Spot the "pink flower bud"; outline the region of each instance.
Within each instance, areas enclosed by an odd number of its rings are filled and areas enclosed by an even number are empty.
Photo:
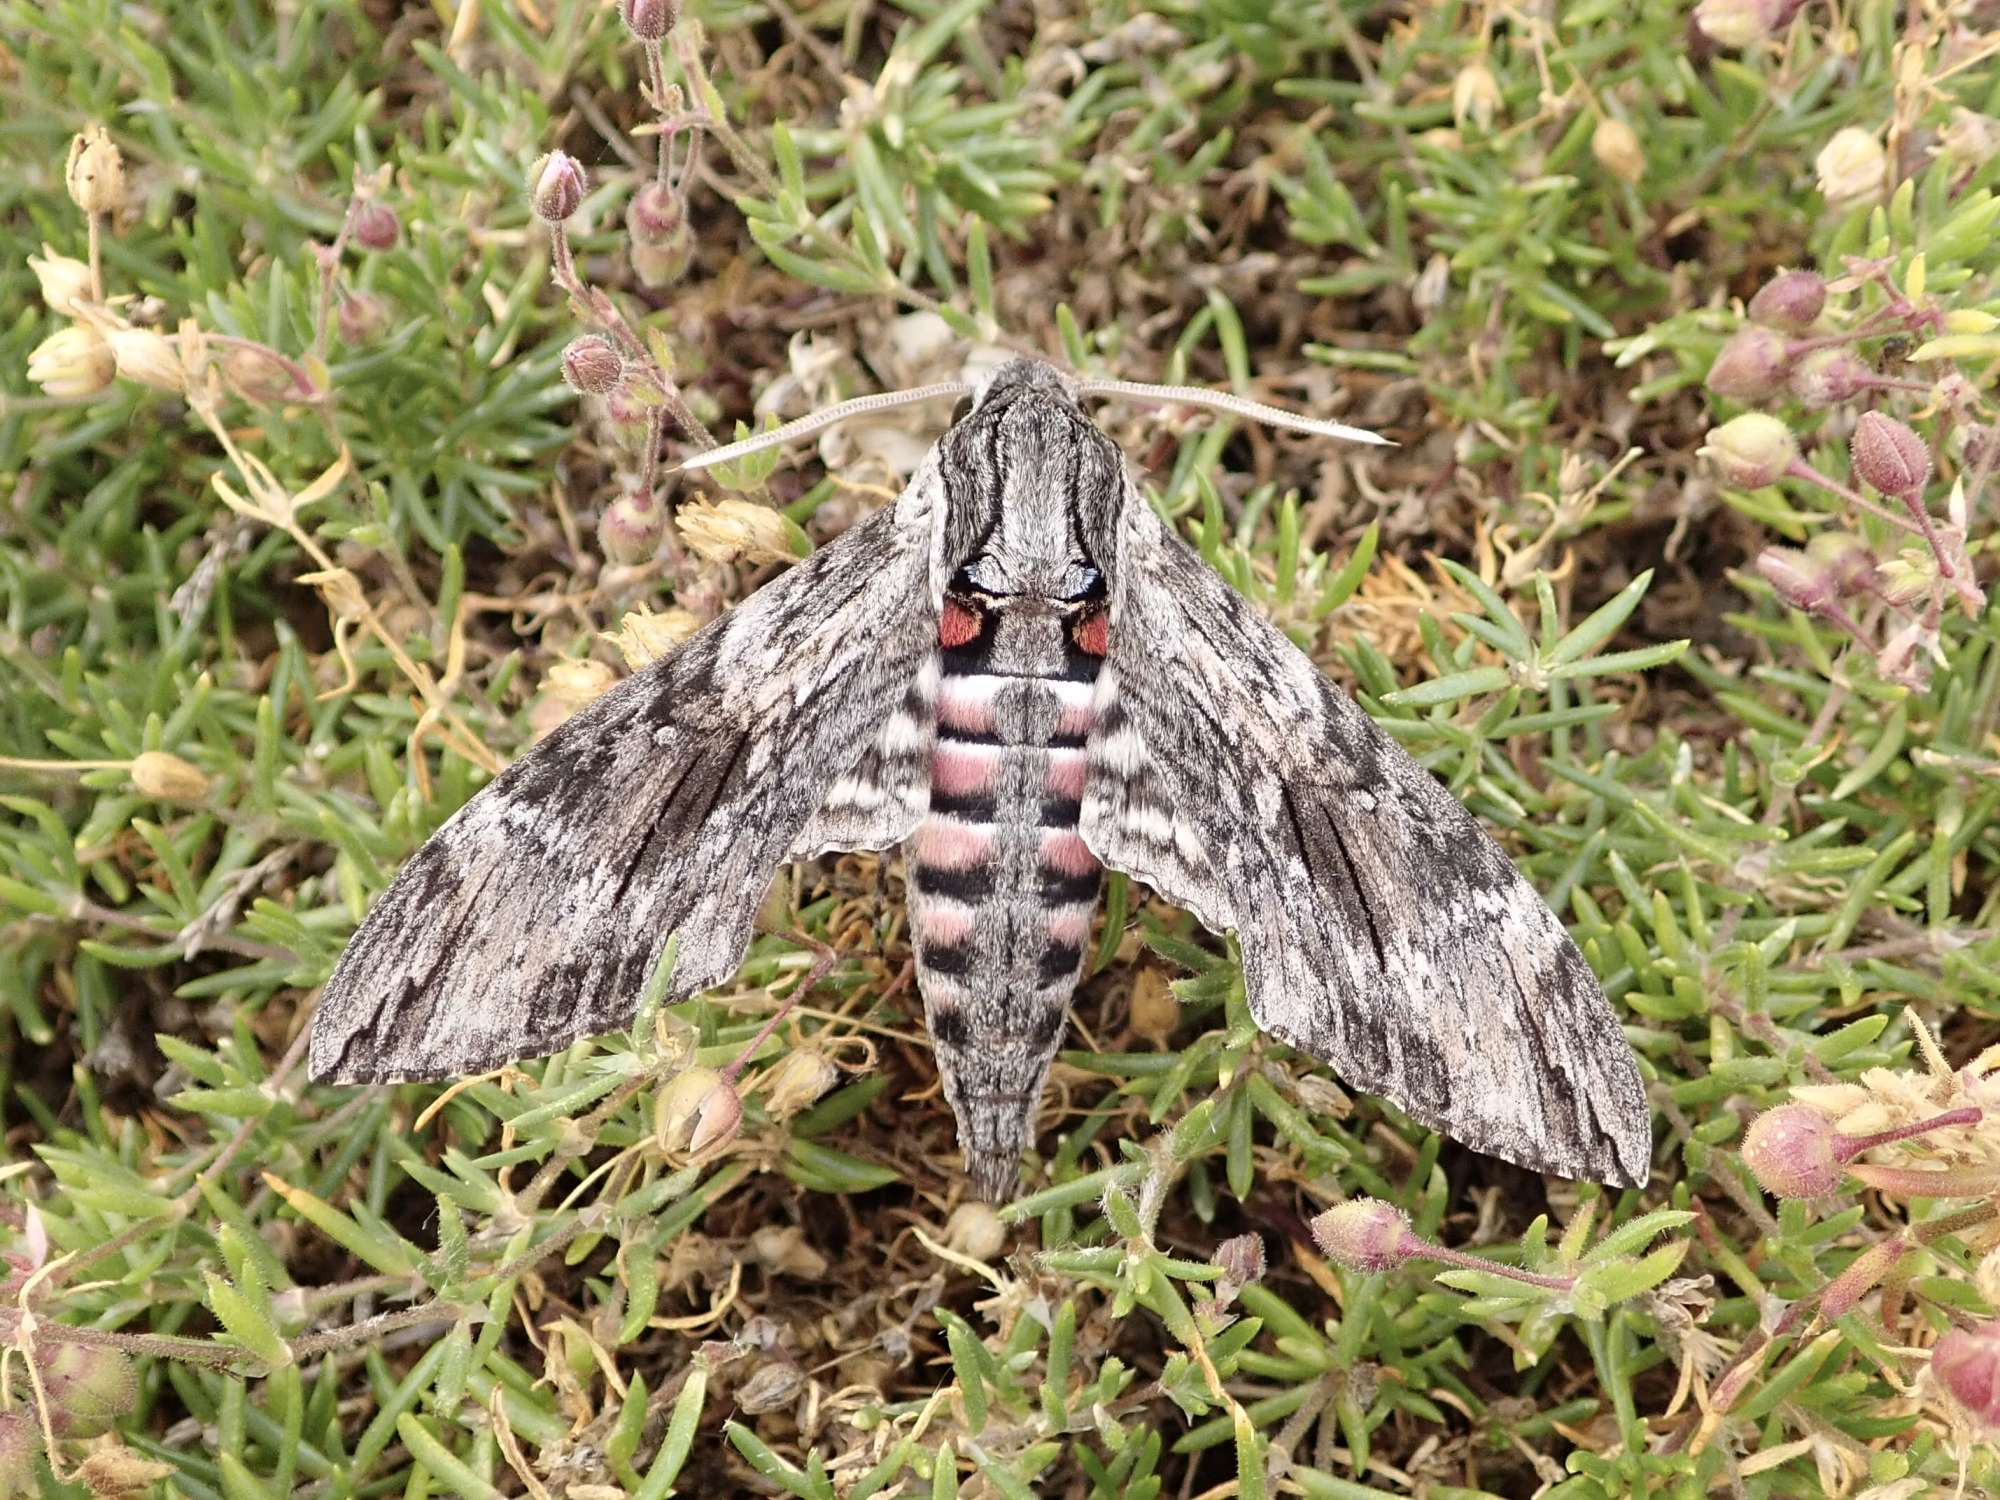
[[[643,41],[659,41],[667,35],[678,21],[681,7],[680,0],[622,0],[620,9],[625,24],[635,37]]]
[[[1772,484],[1787,472],[1798,456],[1797,444],[1784,423],[1763,413],[1741,415],[1711,430],[1699,452],[1713,463],[1726,483],[1745,488],[1758,488]]]
[[[667,525],[666,507],[656,496],[633,491],[622,495],[607,508],[599,524],[598,542],[608,560],[619,565],[633,565],[650,560],[658,549]]]
[[[41,1376],[52,1410],[53,1425],[66,1434],[87,1437],[107,1431],[116,1419],[130,1413],[137,1403],[138,1385],[130,1357],[116,1349],[65,1343],[56,1346],[44,1359]]]
[[[1797,8],[1786,0],[1701,0],[1694,10],[1693,23],[1705,36],[1718,45],[1735,49],[1747,48],[1769,36],[1789,19],[1789,13]]]
[[[1969,1330],[1954,1328],[1941,1337],[1932,1352],[1931,1371],[1939,1383],[1968,1414],[1984,1426],[2000,1426],[2000,1323],[1986,1321]]]
[[[643,245],[665,244],[682,226],[685,219],[685,207],[681,195],[668,185],[656,180],[645,184],[627,204],[626,226],[635,241]]]
[[[335,307],[336,330],[342,342],[349,345],[365,345],[379,338],[389,326],[391,315],[389,307],[381,298],[370,292],[360,291],[343,296]]]
[[[1808,407],[1824,408],[1850,401],[1873,387],[1878,379],[1868,365],[1851,351],[1843,348],[1827,348],[1814,351],[1803,357],[1791,371],[1788,383],[1793,394]]]
[[[1218,1246],[1212,1256],[1212,1264],[1221,1269],[1223,1282],[1238,1288],[1261,1279],[1266,1269],[1266,1250],[1262,1237],[1252,1232],[1227,1239]]]
[[[564,349],[561,360],[563,378],[573,389],[586,394],[604,394],[616,388],[624,374],[624,361],[610,341],[598,335],[583,335],[571,341]]]
[[[1757,1180],[1768,1191],[1781,1198],[1813,1198],[1832,1192],[1843,1178],[1841,1140],[1830,1119],[1803,1104],[1787,1104],[1768,1111],[1754,1121],[1746,1134],[1741,1155]]]
[[[1877,1285],[1887,1276],[1910,1247],[1899,1233],[1879,1242],[1862,1251],[1821,1293],[1819,1308],[1820,1315],[1830,1321],[1846,1315]]]
[[[588,178],[581,164],[565,152],[556,151],[542,157],[531,171],[529,179],[533,212],[551,225],[561,223],[576,212],[588,187]]]
[[[37,1461],[44,1441],[34,1414],[23,1404],[0,1413],[0,1496],[30,1496],[41,1492],[37,1472]]]
[[[1383,1272],[1400,1264],[1413,1253],[1407,1218],[1397,1207],[1378,1199],[1356,1199],[1333,1207],[1312,1219],[1309,1226],[1316,1242],[1330,1258],[1349,1269],[1365,1273]]]
[[[1815,612],[1825,606],[1837,593],[1831,568],[1802,550],[1776,545],[1765,547],[1755,558],[1756,570],[1786,605],[1808,612]]]
[[[1827,293],[1825,280],[1813,271],[1800,269],[1782,272],[1764,285],[1752,298],[1748,308],[1750,318],[1766,326],[1795,331],[1808,330],[1817,320],[1824,309]]]
[[[1738,331],[1723,346],[1712,365],[1705,383],[1708,389],[1716,394],[1739,401],[1760,401],[1775,394],[1782,386],[1790,363],[1789,346],[1783,336],[1767,328],[1752,326]]]
[[[354,242],[366,250],[385,251],[395,247],[399,234],[399,221],[394,211],[378,201],[366,200],[356,205],[351,216],[351,231]]]
[[[1860,417],[1851,442],[1851,456],[1855,472],[1885,495],[1908,501],[1920,494],[1931,472],[1930,450],[1912,429],[1896,420],[1871,410]]]

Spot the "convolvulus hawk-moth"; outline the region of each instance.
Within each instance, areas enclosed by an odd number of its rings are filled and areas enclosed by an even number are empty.
[[[590,705],[471,800],[415,854],[357,930],[324,991],[311,1042],[311,1073],[324,1080],[366,1082],[472,1073],[626,1025],[670,934],[680,937],[669,1002],[712,988],[736,970],[775,870],[828,851],[904,848],[915,952],[929,1027],[975,1190],[990,1198],[1010,1193],[1083,961],[1103,867],[1124,872],[1240,943],[1249,1005],[1262,1028],[1466,1144],[1536,1169],[1629,1185],[1648,1175],[1649,1116],[1633,1060],[1602,989],[1555,916],[1464,808],[1175,535],[1139,493],[1119,450],[1079,408],[1087,391],[1161,400],[1174,391],[1071,382],[1048,366],[1017,359],[987,378],[896,500]]]

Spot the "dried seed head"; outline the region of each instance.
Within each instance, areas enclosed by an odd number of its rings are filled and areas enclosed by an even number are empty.
[[[351,235],[354,242],[366,250],[385,251],[394,247],[399,237],[399,220],[394,211],[377,200],[369,199],[356,204],[351,217]]]
[[[146,1458],[114,1440],[106,1440],[103,1445],[94,1447],[79,1464],[78,1475],[92,1496],[104,1500],[122,1500],[140,1496],[160,1480],[177,1472],[175,1465]],[[1,1484],[0,1495],[10,1493]]]
[[[1931,471],[1931,456],[1927,445],[1907,425],[1873,410],[1859,418],[1851,443],[1851,457],[1855,472],[1885,495],[1909,501],[1920,495]]]
[[[1791,371],[1788,384],[1793,394],[1806,406],[1823,408],[1844,403],[1867,391],[1877,381],[1874,372],[1851,350],[1836,347],[1816,350],[1803,357]]]
[[[544,689],[563,706],[566,716],[580,710],[609,690],[617,681],[616,674],[607,664],[591,659],[564,659],[550,667],[544,679]]]
[[[1129,1006],[1130,1025],[1134,1033],[1157,1046],[1164,1046],[1181,1021],[1181,1007],[1171,990],[1167,974],[1149,964],[1134,975]]]
[[[130,775],[135,788],[145,797],[180,802],[197,802],[207,797],[212,785],[211,779],[186,760],[169,752],[147,751],[135,757],[130,768]]]
[[[1763,400],[1775,394],[1782,387],[1790,361],[1789,345],[1783,336],[1767,328],[1751,326],[1740,330],[1727,340],[1712,364],[1705,383],[1710,391],[1733,400],[1751,402]]]
[[[529,177],[532,209],[538,217],[551,224],[559,224],[576,212],[587,190],[588,178],[581,164],[564,151],[554,151],[540,158],[531,170]]]
[[[625,363],[615,346],[607,338],[592,334],[575,338],[565,347],[561,359],[562,374],[566,383],[579,392],[600,395],[613,390],[623,378]]]
[[[255,403],[279,401],[298,392],[290,369],[272,353],[256,347],[232,345],[223,352],[220,364],[225,382],[240,398]]]
[[[130,1413],[137,1404],[138,1387],[131,1358],[116,1349],[61,1343],[47,1357],[41,1372],[57,1429],[67,1435],[89,1437],[107,1430],[118,1418]]]
[[[838,1082],[838,1071],[832,1061],[813,1046],[801,1046],[788,1051],[766,1074],[765,1110],[774,1118],[783,1119],[811,1106]]]
[[[806,1239],[803,1231],[797,1224],[766,1224],[752,1231],[748,1248],[755,1261],[770,1271],[810,1281],[823,1281],[829,1268],[828,1258]]]
[[[698,1155],[733,1140],[740,1130],[743,1113],[741,1098],[734,1085],[727,1080],[718,1078],[698,1107],[687,1149],[690,1155]]]
[[[1408,1221],[1400,1209],[1379,1199],[1356,1199],[1336,1206],[1311,1219],[1310,1230],[1322,1250],[1334,1261],[1356,1272],[1371,1273],[1389,1270],[1410,1257]]]
[[[1005,1249],[1009,1229],[992,1205],[984,1202],[967,1201],[955,1208],[945,1226],[945,1243],[951,1248],[982,1262],[990,1262]]]
[[[365,345],[378,339],[388,328],[391,318],[390,308],[382,298],[368,291],[357,291],[342,296],[336,307],[336,329],[343,343],[353,346]]]
[[[1747,48],[1771,35],[1782,22],[1787,7],[1783,0],[1701,0],[1694,12],[1693,23],[1704,36],[1719,46],[1734,49]]]
[[[1755,321],[1771,327],[1794,331],[1802,331],[1811,327],[1820,316],[1825,306],[1827,291],[1825,280],[1811,270],[1796,269],[1781,272],[1758,290],[1749,303],[1748,314]]]
[[[753,563],[797,560],[793,537],[780,514],[769,507],[745,500],[731,498],[717,502],[695,501],[682,506],[676,516],[687,546],[707,561],[722,563],[742,558]]]
[[[772,1411],[789,1405],[797,1399],[805,1388],[806,1378],[796,1365],[785,1359],[764,1363],[746,1379],[737,1391],[736,1404],[741,1411],[754,1415]]]
[[[708,1096],[721,1082],[719,1073],[708,1067],[692,1066],[676,1075],[655,1097],[655,1139],[663,1150],[678,1152],[686,1150],[693,1136],[700,1111]]]
[[[1593,132],[1591,140],[1592,153],[1598,163],[1615,177],[1629,184],[1636,184],[1643,176],[1646,164],[1644,150],[1634,129],[1623,120],[1607,115],[1600,119]]]
[[[1933,151],[1939,156],[1968,167],[1981,167],[2000,154],[2000,119],[1962,107],[1955,107],[1948,122],[1939,132]]]
[[[636,243],[642,245],[663,245],[684,227],[685,205],[682,196],[666,183],[654,180],[646,183],[629,201],[626,214],[627,229]]]
[[[1931,1372],[1940,1384],[1973,1419],[1984,1426],[2000,1426],[2000,1323],[1985,1321],[1970,1329],[1952,1329],[1940,1338],[1932,1352]]]
[[[617,633],[604,633],[605,638],[617,646],[629,669],[636,671],[661,657],[700,628],[701,620],[691,611],[676,606],[663,612],[635,611],[622,616]]]
[[[1796,442],[1783,422],[1763,413],[1741,415],[1709,431],[1705,445],[1698,451],[1713,463],[1726,483],[1745,488],[1759,488],[1776,482],[1799,457]]]
[[[1829,209],[1841,212],[1862,204],[1879,202],[1883,195],[1887,178],[1887,160],[1884,148],[1873,132],[1850,126],[1839,130],[1820,152],[1815,161],[1818,185]]]
[[[621,14],[627,28],[640,40],[656,42],[663,39],[677,23],[680,13],[680,0],[621,0]]]
[[[1469,121],[1480,130],[1488,129],[1503,101],[1497,81],[1490,68],[1482,61],[1476,61],[1461,69],[1454,79],[1452,98],[1454,120],[1461,129]]]
[[[179,394],[186,391],[186,372],[174,344],[163,335],[148,329],[122,327],[109,330],[103,337],[113,356],[116,374],[137,383]]]
[[[57,254],[45,243],[42,256],[28,258],[28,265],[37,278],[41,296],[51,310],[65,315],[74,314],[79,307],[92,301],[92,281],[88,265],[81,260]]]
[[[116,360],[102,336],[88,326],[74,325],[59,330],[39,343],[29,354],[27,376],[50,396],[60,399],[76,399],[94,394],[110,385],[116,374]]]
[[[1809,612],[1816,612],[1837,596],[1832,568],[1802,550],[1780,546],[1767,546],[1755,558],[1756,570],[1788,606]]]
[[[1262,1237],[1252,1232],[1230,1238],[1218,1245],[1210,1261],[1221,1270],[1223,1281],[1236,1287],[1259,1281],[1266,1271],[1266,1250]]]
[[[606,508],[598,529],[599,546],[608,560],[619,565],[631,566],[650,560],[657,551],[667,525],[666,507],[656,496],[638,491],[627,491]]]
[[[1763,1188],[1780,1198],[1813,1198],[1832,1192],[1843,1178],[1840,1138],[1830,1119],[1804,1104],[1786,1104],[1765,1112],[1754,1121],[1745,1136],[1741,1154],[1744,1161]]]
[[[125,195],[124,165],[118,148],[101,126],[93,125],[72,140],[65,173],[67,190],[74,203],[88,215],[114,215],[123,204]]]

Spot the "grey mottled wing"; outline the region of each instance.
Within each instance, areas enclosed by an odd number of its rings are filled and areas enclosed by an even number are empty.
[[[1101,674],[1081,823],[1082,838],[1103,863],[1144,881],[1215,931],[1238,932],[1251,1011],[1264,1030],[1335,1067],[1346,1080],[1481,1151],[1569,1177],[1635,1185],[1648,1176],[1650,1117],[1632,1055],[1598,982],[1557,918],[1465,808],[1165,526],[1134,490],[1123,515],[1106,670]]]
[[[933,563],[941,501],[934,462],[925,466],[896,505],[869,518],[583,710],[466,804],[409,861],[354,935],[322,994],[309,1053],[313,1077],[345,1082],[438,1077],[481,1071],[626,1025],[670,934],[681,935],[670,1000],[722,983],[739,965],[776,867],[827,847],[878,847],[907,836],[923,808],[910,792],[927,770],[938,628]]]

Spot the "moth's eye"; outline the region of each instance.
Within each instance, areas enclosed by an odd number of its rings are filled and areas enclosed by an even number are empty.
[[[955,426],[964,420],[971,412],[973,408],[972,396],[968,395],[959,400],[953,410],[951,417],[951,423]]]
[[[1100,601],[1106,597],[1107,591],[1103,575],[1095,566],[1086,562],[1071,565],[1072,588],[1063,597],[1064,602],[1075,603],[1088,603]]]
[[[969,565],[959,567],[951,579],[948,592],[955,595],[966,596],[979,592],[979,586],[973,577]]]

